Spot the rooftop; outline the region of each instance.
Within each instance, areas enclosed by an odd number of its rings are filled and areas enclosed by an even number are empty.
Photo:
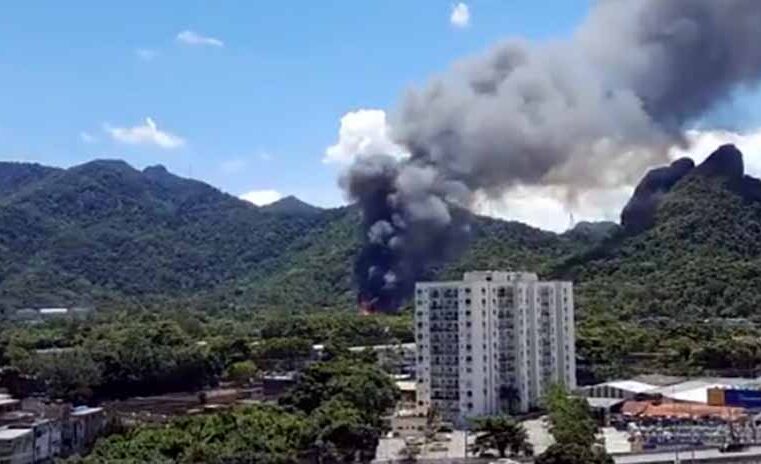
[[[416,391],[416,381],[400,380],[400,381],[396,381],[396,385],[399,390],[404,391]]]
[[[352,352],[360,352],[369,349],[376,351],[382,351],[398,349],[407,350],[416,350],[416,345],[413,341],[412,343],[394,344],[382,344],[378,345],[358,346],[354,346],[347,349]]]
[[[102,412],[104,408],[98,407],[78,406],[72,411],[71,416],[82,416]]]
[[[69,312],[68,308],[40,308],[39,311],[40,314],[44,315],[65,314]]]
[[[619,389],[636,393],[640,393],[649,392],[653,390],[659,388],[655,385],[652,385],[647,383],[641,382],[634,380],[620,380],[618,381],[613,381],[603,384],[611,387]]]
[[[487,270],[485,271],[475,271],[465,272],[463,278],[464,281],[497,281],[501,282],[522,281],[538,281],[538,277],[537,274],[528,272],[511,272]]]
[[[759,388],[760,384],[758,379],[742,378],[705,377],[687,380],[676,384],[660,387],[648,393],[660,394],[666,397],[681,401],[707,403],[707,389],[712,388],[730,388],[734,387],[751,388]]]
[[[32,433],[32,430],[27,428],[21,429],[11,429],[5,428],[0,430],[0,440],[13,440],[22,436]]]
[[[697,404],[673,402],[656,404],[649,401],[626,401],[622,408],[622,412],[626,415],[645,417],[695,418],[696,417],[717,417],[726,420],[731,421],[743,418],[745,415],[743,408],[724,406],[713,406]]]
[[[608,409],[621,403],[625,402],[627,400],[620,398],[586,398],[587,402],[591,408],[599,408]]]

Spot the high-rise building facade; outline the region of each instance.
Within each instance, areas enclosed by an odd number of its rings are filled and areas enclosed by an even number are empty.
[[[465,273],[463,281],[417,283],[415,294],[415,320],[417,351],[417,395],[419,407],[434,408],[446,419],[461,424],[469,417],[514,412],[525,412],[538,405],[550,384],[559,383],[572,390],[576,385],[573,287],[571,282],[553,281],[539,281],[536,274],[519,272],[476,271]]]

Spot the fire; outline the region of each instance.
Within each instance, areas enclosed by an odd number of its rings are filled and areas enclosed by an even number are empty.
[[[367,316],[375,314],[376,310],[374,306],[372,301],[361,298],[359,300],[359,314],[363,316]]]

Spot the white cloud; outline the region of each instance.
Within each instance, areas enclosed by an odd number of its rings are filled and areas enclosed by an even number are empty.
[[[268,189],[266,190],[256,190],[245,193],[239,196],[243,200],[248,201],[258,206],[266,205],[277,201],[284,197],[281,193],[275,190]]]
[[[159,53],[157,50],[151,49],[142,48],[135,50],[135,55],[140,59],[144,61],[151,61],[158,57]]]
[[[389,127],[386,120],[386,115],[383,110],[373,109],[362,109],[347,113],[341,118],[338,140],[335,144],[326,149],[323,162],[327,164],[349,165],[358,157],[380,154],[386,154],[401,159],[408,156],[403,147],[396,144],[391,140]]]
[[[185,30],[176,35],[176,40],[186,45],[201,46],[205,46],[224,47],[224,42],[220,39],[208,36],[204,36],[191,30]]]
[[[176,149],[186,144],[185,140],[179,136],[163,131],[159,130],[154,120],[149,117],[145,119],[145,124],[132,127],[115,127],[105,124],[103,129],[115,140],[124,143],[136,145],[155,145],[164,149]]]
[[[630,197],[637,183],[648,168],[658,167],[634,163],[644,171],[640,175],[623,176],[607,184],[616,186],[593,189],[577,195],[572,202],[567,201],[569,196],[564,189],[556,187],[521,187],[513,189],[499,198],[491,198],[478,194],[474,209],[481,214],[508,220],[520,221],[542,229],[560,232],[567,230],[573,213],[574,222],[607,220],[619,222],[621,211]],[[385,152],[400,159],[408,156],[404,149],[392,141],[384,110],[363,109],[345,114],[341,120],[338,141],[326,150],[323,162],[345,166],[350,164],[358,157]],[[691,131],[686,135],[690,146],[686,149],[675,147],[669,150],[669,159],[675,159],[687,156],[700,163],[722,144],[733,143],[743,152],[746,173],[761,178],[761,128],[754,131],[743,133],[723,131]]]
[[[268,152],[264,151],[266,152],[261,152],[258,154],[258,158],[262,161],[270,161],[274,158],[273,157],[272,153]]]
[[[462,2],[453,5],[450,17],[450,23],[454,26],[459,28],[463,28],[468,26],[470,22],[470,11],[468,5]]]
[[[91,144],[97,142],[97,139],[98,138],[86,131],[81,131],[79,135],[80,140],[84,143]]]
[[[761,128],[754,131],[740,133],[722,130],[702,131],[694,130],[688,132],[687,137],[689,144],[689,148],[673,147],[668,154],[671,159],[676,159],[687,156],[691,158],[697,163],[701,162],[721,145],[731,143],[735,145],[742,152],[746,173],[756,177],[761,177]]]
[[[575,223],[582,221],[598,221],[605,220],[618,222],[621,210],[629,198],[633,190],[634,186],[623,186],[618,188],[590,190],[579,195],[570,208],[564,198],[563,192],[549,187],[521,187],[513,189],[501,198],[496,199],[488,198],[482,195],[477,195],[475,210],[480,214],[503,219],[519,221],[542,229],[560,232],[567,230],[571,224],[571,219]]]
[[[513,189],[499,198],[487,198],[482,195],[477,195],[475,209],[478,213],[503,219],[520,221],[542,229],[560,232],[567,230],[571,222],[571,213],[575,222],[608,220],[618,222],[621,211],[630,197],[639,179],[635,179],[634,183],[613,188],[602,188],[587,191],[578,195],[569,207],[564,190],[550,187],[521,187]],[[691,131],[686,135],[689,143],[688,148],[674,147],[669,150],[669,158],[673,160],[683,157],[692,158],[696,164],[701,162],[722,144],[733,143],[743,152],[746,173],[761,178],[761,128],[755,131],[743,133],[716,130],[712,131]]]

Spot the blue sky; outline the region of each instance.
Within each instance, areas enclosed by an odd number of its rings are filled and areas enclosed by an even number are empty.
[[[263,2],[241,1],[132,1],[128,2],[27,0],[4,4],[0,22],[0,160],[34,161],[50,165],[69,166],[97,158],[122,158],[138,168],[161,163],[179,175],[199,178],[230,193],[262,200],[270,190],[280,195],[294,194],[314,204],[329,207],[343,202],[336,181],[342,165],[324,162],[327,150],[335,160],[366,143],[389,143],[381,110],[391,111],[405,90],[448,68],[453,61],[483,50],[499,40],[517,36],[539,41],[567,37],[587,13],[593,0],[468,0],[461,7],[449,0],[343,0]],[[752,174],[761,175],[761,95],[746,92],[708,117],[707,128],[724,126],[752,131],[751,136],[715,133],[697,137],[691,156],[701,159],[714,145],[729,138],[742,147]],[[502,204],[481,205],[479,212],[522,221],[551,230],[563,230],[568,224],[569,208],[546,192],[528,190],[510,193]],[[576,219],[615,219],[634,186],[628,185],[614,191],[595,192],[573,208]],[[338,134],[343,121],[347,134]]]
[[[390,0],[301,2],[201,1],[57,2],[31,1],[5,3],[0,21],[0,160],[24,160],[68,167],[94,158],[123,158],[137,167],[160,163],[179,174],[199,178],[235,195],[253,190],[272,189],[323,205],[341,202],[335,180],[340,167],[321,162],[326,148],[337,141],[340,119],[345,113],[363,108],[391,109],[405,89],[446,68],[455,59],[484,49],[493,42],[509,36],[544,38],[567,35],[588,9],[587,0],[475,0],[468,2],[469,24],[463,28],[449,22],[455,3],[438,0]],[[149,131],[145,118],[151,118],[158,130],[175,137],[160,145],[147,134],[128,130],[141,126]],[[191,39],[189,44],[177,38],[184,30]]]

